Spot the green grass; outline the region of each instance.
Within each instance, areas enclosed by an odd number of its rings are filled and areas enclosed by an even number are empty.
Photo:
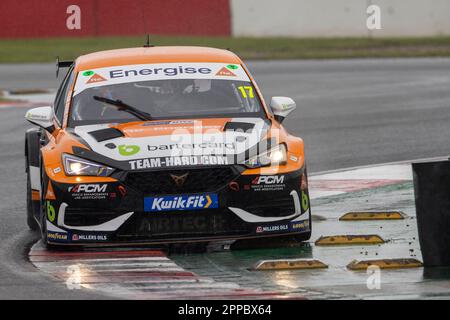
[[[241,38],[215,37],[169,37],[155,36],[151,39],[154,44],[161,46],[166,45],[187,45],[210,46],[220,48],[229,48],[244,59],[310,59],[343,58],[388,57],[411,57],[450,56],[450,37],[408,38],[383,38],[379,39],[361,38]],[[50,38],[40,39],[0,40],[0,63],[53,62],[58,55],[63,59],[72,59],[82,54],[102,50],[118,48],[142,46],[144,42],[144,37],[107,37],[95,38],[87,37],[85,38]]]
[[[9,102],[19,102],[19,100],[16,100],[5,98],[1,96],[0,97],[0,103]]]
[[[0,91],[0,103],[9,102],[17,102],[18,100],[9,99],[5,97],[4,98],[4,93],[1,89]]]

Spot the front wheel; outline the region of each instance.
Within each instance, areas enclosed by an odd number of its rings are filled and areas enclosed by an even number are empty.
[[[47,209],[46,202],[44,198],[44,190],[47,190],[47,178],[41,163],[40,167],[41,179],[41,191],[42,189],[40,200],[40,213],[39,218],[40,216],[41,230],[41,241],[48,249],[50,246],[47,241]]]
[[[36,232],[39,228],[39,226],[35,219],[34,214],[35,211],[34,206],[37,204],[33,204],[32,195],[31,182],[30,178],[30,174],[31,173],[27,172],[27,199],[26,197],[27,205],[27,209],[26,207],[27,213],[27,224],[30,229]]]

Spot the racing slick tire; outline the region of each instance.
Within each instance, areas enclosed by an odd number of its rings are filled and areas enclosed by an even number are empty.
[[[27,200],[26,198],[27,204],[27,224],[31,231],[36,231],[40,228],[34,217],[34,207],[32,199],[32,194],[30,176],[30,174],[31,173],[27,172]]]
[[[28,129],[25,135],[25,169],[27,176],[27,199],[26,197],[27,205],[26,209],[27,211],[27,224],[31,230],[35,231],[39,230],[39,225],[35,218],[36,213],[40,212],[40,208],[36,208],[37,201],[33,201],[32,196],[32,190],[31,179],[30,166],[38,166],[39,162],[40,133],[38,129]]]
[[[47,241],[47,210],[45,204],[44,195],[44,191],[41,192],[40,201],[40,211],[41,233],[41,240],[44,245],[48,247],[49,247],[49,245]],[[45,176],[46,176],[43,169],[42,164],[40,164],[41,182],[41,190],[46,190],[46,181]]]

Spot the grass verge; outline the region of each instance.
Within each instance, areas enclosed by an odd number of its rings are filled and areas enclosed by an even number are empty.
[[[11,99],[7,98],[4,95],[4,93],[1,89],[0,92],[0,103],[5,103],[10,102],[8,103],[15,102],[20,102],[20,100]]]
[[[450,56],[450,37],[406,38],[306,38],[299,39],[295,38],[240,38],[218,37],[171,37],[153,36],[151,42],[157,45],[185,45],[208,46],[220,48],[229,48],[244,59],[318,59],[341,58],[392,57],[423,57]],[[72,59],[82,54],[97,51],[118,48],[142,46],[144,42],[144,37],[85,37],[81,38],[60,38],[0,40],[0,63],[52,62],[58,54],[63,59]]]

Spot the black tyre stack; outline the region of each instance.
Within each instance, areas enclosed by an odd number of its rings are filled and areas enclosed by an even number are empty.
[[[413,163],[413,173],[415,201],[419,238],[425,268],[426,267],[443,267],[450,266],[450,161],[438,161],[434,162]]]

